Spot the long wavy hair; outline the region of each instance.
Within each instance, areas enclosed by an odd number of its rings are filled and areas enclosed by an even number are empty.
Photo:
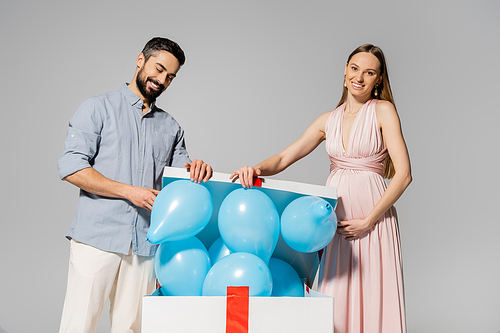
[[[371,98],[374,99],[385,100],[391,102],[396,108],[390,84],[386,60],[382,50],[378,47],[371,44],[364,44],[355,49],[349,56],[346,63],[349,63],[352,57],[358,53],[363,52],[373,54],[380,62],[379,74],[382,78],[382,82],[374,87],[371,93]],[[388,153],[384,163],[384,178],[390,179],[394,176],[395,172],[394,166]],[[337,107],[343,104],[347,100],[348,88],[343,87],[342,95]],[[376,90],[377,95],[374,94]]]

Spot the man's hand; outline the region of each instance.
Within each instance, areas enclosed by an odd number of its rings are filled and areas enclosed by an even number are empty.
[[[65,177],[64,179],[74,185],[88,192],[103,196],[115,198],[122,198],[128,200],[136,206],[147,209],[151,211],[155,199],[159,191],[150,188],[142,187],[138,187],[114,181],[105,177],[94,169],[89,167],[78,171]]]
[[[184,166],[190,174],[190,180],[197,183],[206,182],[212,177],[213,171],[211,166],[207,164],[202,160],[199,160],[195,159],[190,163],[185,163]]]
[[[152,210],[153,204],[159,191],[154,189],[143,187],[139,187],[129,186],[127,190],[126,198],[133,204],[138,207],[144,208],[150,211]]]

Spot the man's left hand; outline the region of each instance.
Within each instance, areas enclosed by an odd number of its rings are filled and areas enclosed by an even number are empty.
[[[207,164],[202,160],[199,160],[195,159],[190,163],[185,162],[184,166],[190,174],[190,180],[197,183],[206,182],[212,177],[213,171],[211,166]]]

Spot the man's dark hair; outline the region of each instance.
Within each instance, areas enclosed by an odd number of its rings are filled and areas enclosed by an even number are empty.
[[[170,53],[176,57],[181,67],[185,62],[185,56],[183,51],[179,45],[175,42],[166,38],[160,37],[155,37],[147,42],[142,51],[145,57],[146,63],[148,59],[159,51],[166,51]]]

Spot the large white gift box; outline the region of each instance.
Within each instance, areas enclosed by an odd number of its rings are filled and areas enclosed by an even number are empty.
[[[292,333],[296,332],[333,333],[333,298],[316,292],[310,289],[305,292],[305,297],[248,297],[248,333]],[[232,309],[227,309],[227,299],[223,296],[157,296],[145,296],[143,303],[143,314],[142,333],[222,333],[226,332],[226,320]]]
[[[248,305],[248,333],[304,332],[333,333],[333,298],[316,292],[309,288],[313,284],[319,264],[318,253],[301,253],[290,248],[281,237],[272,256],[287,262],[294,268],[305,284],[304,297],[251,297],[243,298]],[[207,333],[226,332],[226,319],[239,310],[224,296],[160,296],[158,289],[153,295],[145,296],[143,302],[143,318],[142,329],[143,333],[202,332]],[[321,197],[335,207],[337,202],[335,188],[280,180],[257,178],[254,187],[262,191],[272,199],[280,215],[289,203],[302,196],[310,195]],[[241,187],[238,181],[232,182],[228,174],[215,172],[207,183],[201,183],[210,191],[213,201],[213,211],[212,218],[204,230],[196,236],[208,247],[219,237],[217,217],[219,208],[225,197],[232,191]],[[176,180],[189,179],[189,173],[183,168],[165,167],[162,187]]]

